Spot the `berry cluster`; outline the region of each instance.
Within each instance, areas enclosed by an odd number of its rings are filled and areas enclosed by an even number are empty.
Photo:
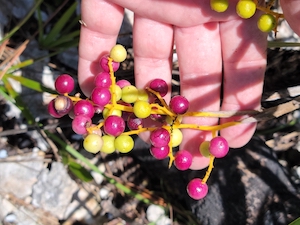
[[[283,14],[272,11],[271,8],[274,2],[274,0],[270,0],[269,4],[264,5],[258,0],[239,0],[236,6],[236,11],[239,16],[244,19],[248,19],[250,18],[255,14],[256,10],[260,10],[264,13],[258,18],[257,25],[260,30],[264,32],[269,32],[273,30],[276,32],[276,28],[278,24],[278,19],[283,18]],[[222,12],[226,11],[229,5],[229,0],[210,0],[211,8],[217,12]]]
[[[68,114],[72,119],[72,128],[74,132],[84,136],[83,146],[89,152],[94,153],[103,152],[108,154],[117,151],[122,153],[126,153],[132,150],[134,146],[134,141],[131,136],[135,134],[139,134],[146,131],[150,131],[150,139],[151,145],[150,152],[155,158],[160,160],[169,157],[169,168],[174,163],[175,167],[181,171],[189,169],[192,163],[193,157],[187,149],[181,149],[174,154],[173,149],[181,144],[183,137],[181,129],[190,129],[211,131],[213,138],[209,141],[205,141],[199,146],[199,150],[202,155],[210,159],[210,163],[205,176],[203,179],[196,178],[187,185],[187,191],[190,196],[195,199],[201,199],[207,194],[208,190],[206,182],[213,168],[213,162],[215,158],[222,158],[228,153],[229,149],[227,141],[222,137],[218,135],[218,131],[224,128],[238,124],[240,122],[230,122],[220,125],[211,126],[196,124],[184,124],[181,119],[186,116],[217,116],[207,112],[189,112],[189,101],[183,96],[179,95],[173,96],[168,105],[163,97],[168,93],[168,85],[164,80],[157,78],[150,82],[149,86],[144,89],[138,89],[126,80],[116,80],[114,73],[119,67],[120,62],[125,60],[127,53],[123,46],[119,45],[115,45],[108,56],[102,57],[99,63],[103,71],[94,77],[94,88],[89,98],[83,100],[79,95],[69,96],[74,87],[74,80],[70,75],[64,74],[58,77],[55,82],[56,89],[59,94],[49,103],[48,108],[49,113],[54,117],[59,118]],[[156,121],[157,126],[152,126],[148,127],[143,124],[145,119],[151,119]],[[101,120],[96,123],[92,122],[95,114],[102,114]]]

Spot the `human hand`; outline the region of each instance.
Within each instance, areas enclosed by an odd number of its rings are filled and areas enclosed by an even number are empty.
[[[300,28],[299,24],[300,18],[300,1],[298,0],[281,0],[281,5],[285,19],[286,19],[290,26],[296,34],[297,33],[300,37]]]
[[[159,77],[171,84],[172,54],[173,44],[175,43],[179,61],[181,92],[190,102],[190,111],[216,111],[223,110],[230,111],[259,109],[266,63],[266,35],[257,29],[258,12],[254,17],[246,20],[239,18],[236,13],[235,7],[237,0],[232,0],[227,11],[223,13],[217,13],[211,9],[209,1],[177,0],[169,1],[137,0],[133,1],[119,0],[106,1],[102,0],[88,0],[82,2],[82,19],[87,26],[82,26],[79,50],[79,66],[78,70],[80,87],[88,97],[92,89],[92,81],[95,75],[99,73],[99,60],[103,55],[108,53],[115,44],[123,17],[123,6],[135,12],[133,31],[134,59],[136,86],[142,88],[155,78]],[[199,146],[202,141],[211,138],[211,133],[183,129],[184,138],[180,148],[189,150],[193,155],[193,163],[190,169],[200,169],[206,167],[209,160],[199,154]],[[219,134],[227,139],[231,147],[239,147],[247,143],[255,130],[255,124],[243,124],[224,129]],[[228,121],[228,119],[208,118],[186,118],[184,122],[205,125],[212,125]],[[169,93],[166,101],[171,98]]]

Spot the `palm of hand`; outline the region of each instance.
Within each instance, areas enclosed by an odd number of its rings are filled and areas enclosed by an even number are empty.
[[[181,92],[190,102],[190,111],[246,110],[259,108],[266,60],[265,59],[266,39],[264,34],[258,30],[256,25],[257,17],[246,20],[237,17],[233,3],[225,13],[217,13],[211,10],[209,1],[128,1],[109,1],[115,4],[97,0],[83,1],[82,8],[82,20],[88,25],[81,30],[79,73],[79,79],[82,88],[87,94],[91,91],[90,82],[93,77],[98,71],[98,63],[99,57],[108,52],[115,43],[123,17],[123,7],[129,8],[136,13],[133,28],[133,35],[135,62],[135,69],[136,87],[144,88],[152,79],[159,77],[171,84],[172,49],[175,42],[179,62],[180,72]],[[190,150],[194,156],[192,168],[197,169],[205,167],[208,160],[199,154],[199,146],[202,141],[211,138],[209,133],[190,130],[183,130],[184,139],[181,148]],[[254,124],[236,126],[222,130],[221,135],[226,138],[232,147],[238,147],[245,144],[251,137],[255,129]],[[225,119],[220,121],[216,118],[186,118],[184,122],[205,125],[212,125],[219,122],[223,123]],[[171,97],[168,93],[166,102]],[[100,20],[99,15],[105,15]]]

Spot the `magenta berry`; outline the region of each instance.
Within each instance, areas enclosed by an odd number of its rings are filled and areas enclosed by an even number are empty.
[[[169,147],[170,146],[165,146],[159,147],[151,146],[150,148],[150,152],[153,157],[159,160],[165,159],[168,155],[170,150]]]
[[[117,116],[113,115],[111,115],[107,117],[104,122],[104,130],[106,134],[110,135],[115,137],[118,136],[124,132],[125,128],[125,122],[122,117]]]
[[[168,144],[170,140],[170,134],[167,129],[162,128],[158,128],[151,132],[150,137],[150,141],[152,145],[156,147],[160,147],[168,145]]]
[[[66,74],[61,74],[55,81],[55,89],[56,89],[58,93],[63,94],[68,94],[72,92],[74,88],[75,84],[74,85],[74,80],[70,75]]]
[[[112,83],[110,75],[108,72],[103,72],[105,71],[101,72],[96,76],[95,75],[94,82],[95,86],[98,87],[109,88]]]
[[[208,187],[206,183],[202,183],[202,180],[199,178],[195,178],[189,182],[187,186],[187,191],[190,197],[196,200],[198,200],[202,199],[207,195],[208,191]]]
[[[100,65],[103,70],[103,71],[108,72],[109,72],[108,60],[108,56],[105,56],[101,58],[100,61]],[[114,72],[117,71],[120,65],[120,64],[121,63],[112,61],[112,67]]]
[[[217,158],[221,158],[227,155],[227,154],[229,150],[228,141],[227,143],[226,139],[220,136],[211,139],[209,146],[209,150],[211,154]]]
[[[74,115],[76,116],[80,115],[84,115],[90,117],[91,119],[94,115],[94,107],[90,101],[86,100],[81,100],[79,101],[75,104],[73,109],[74,111]]]
[[[164,97],[168,92],[168,86],[166,82],[164,80],[157,78],[150,82],[149,87],[153,90],[157,92],[162,96],[160,97]]]
[[[187,112],[189,107],[189,101],[184,97],[179,95],[175,95],[177,96],[172,97],[169,105],[172,111],[177,114],[183,114]]]
[[[109,89],[108,88],[96,87],[95,87],[92,92],[91,97],[90,97],[94,104],[95,104],[101,108],[102,108],[107,104],[110,102],[111,98],[111,94]]]
[[[87,134],[87,127],[91,126],[92,123],[91,118],[84,115],[78,115],[80,116],[75,116],[72,122],[72,128],[74,132],[78,134],[83,135]]]
[[[190,152],[186,150],[181,150],[176,153],[174,161],[174,164],[178,170],[185,170],[189,169],[192,163],[192,156]]]

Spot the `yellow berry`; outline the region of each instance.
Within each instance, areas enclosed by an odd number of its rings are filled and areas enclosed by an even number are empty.
[[[207,157],[211,156],[210,155],[209,148],[210,143],[209,141],[205,141],[201,143],[199,147],[199,150],[202,156]]]
[[[276,20],[273,15],[269,14],[264,14],[262,15],[261,15],[257,23],[259,29],[264,32],[269,32],[273,30],[276,25]]]
[[[115,150],[115,144],[114,146],[115,137],[109,135],[105,135],[103,136],[102,137],[103,143],[102,147],[100,151],[105,153],[108,154],[113,153]]]
[[[136,117],[141,118],[148,118],[146,117],[150,116],[151,112],[151,107],[149,103],[144,101],[137,101],[134,103],[133,110],[133,111]]]
[[[105,108],[104,107],[102,114],[104,119],[111,115],[121,116],[120,117],[122,116],[122,111],[117,109],[113,109],[111,112],[111,114],[109,114],[110,110],[111,109]]]
[[[90,152],[95,154],[95,153],[99,152],[102,147],[103,143],[102,137],[96,134],[93,134],[93,133],[86,136],[83,142],[83,146],[86,151]]]
[[[247,19],[251,17],[255,14],[256,8],[256,4],[251,0],[241,0],[237,3],[236,10],[237,14],[242,18]]]
[[[117,150],[122,153],[127,153],[132,150],[134,146],[134,142],[132,137],[128,135],[121,135],[119,136],[115,139],[114,143],[116,150]]]
[[[229,5],[228,0],[210,0],[210,4],[212,9],[217,12],[222,12],[226,11]]]
[[[113,86],[110,87],[110,90],[111,94],[115,94],[116,101],[120,100],[122,96],[122,92],[121,88],[117,85],[115,85],[114,84],[114,89]],[[113,93],[113,88],[114,90],[114,91]]]
[[[175,127],[172,131],[172,147],[176,147],[180,145],[182,141],[183,137],[183,135],[180,129],[176,128]]]
[[[122,88],[122,97],[121,97],[124,102],[129,103],[134,103],[138,98],[138,90],[135,86],[131,85],[129,85]]]
[[[149,96],[147,91],[143,89],[138,89],[138,100],[145,101],[147,102],[149,100]]]
[[[113,61],[118,62],[122,62],[126,59],[127,55],[126,49],[122,46],[122,45],[118,44],[116,45],[111,49],[110,54],[110,58],[114,59],[113,60]]]

